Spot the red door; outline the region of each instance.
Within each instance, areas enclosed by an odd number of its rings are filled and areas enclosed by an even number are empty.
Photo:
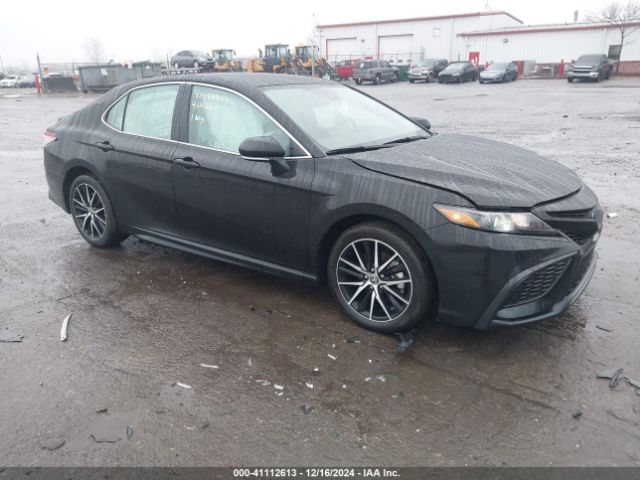
[[[479,61],[480,52],[469,52],[468,58],[469,62],[471,62],[477,65],[478,65]]]

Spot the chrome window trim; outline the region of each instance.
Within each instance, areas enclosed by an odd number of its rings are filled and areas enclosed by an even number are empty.
[[[172,139],[167,139],[128,132],[116,128],[108,123],[105,119],[108,113],[113,107],[117,103],[123,98],[133,91],[143,88],[166,85],[182,85],[187,83],[184,81],[171,81],[169,82],[163,82],[141,85],[132,88],[128,90],[111,103],[104,111],[101,116],[101,122],[109,128],[117,132],[124,134],[138,137],[151,139],[174,143],[180,143]],[[125,116],[126,114],[126,108],[125,110]]]
[[[129,89],[115,100],[106,108],[101,116],[101,122],[108,127],[113,130],[123,134],[164,141],[225,153],[242,157],[240,153],[221,149],[194,144],[171,139],[166,139],[127,132],[116,128],[111,125],[105,120],[106,116],[116,103],[133,91],[135,90],[157,86],[176,84],[181,85],[195,85],[222,90],[236,95],[247,101],[273,122],[279,128],[306,154],[302,156],[291,156],[283,157],[287,160],[309,159],[313,158],[311,154],[293,135],[265,110],[251,99],[245,95],[232,89],[218,85],[200,82],[188,81],[171,81],[167,82],[159,82],[142,85]]]

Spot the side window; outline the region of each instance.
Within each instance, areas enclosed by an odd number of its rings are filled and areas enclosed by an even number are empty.
[[[123,128],[124,132],[164,139],[170,139],[173,116],[179,85],[171,84],[169,85],[152,86],[138,89],[130,92],[124,117]]]
[[[239,152],[239,146],[245,139],[256,136],[270,136],[275,138],[283,147],[287,155],[291,155],[291,147],[290,140],[286,133],[270,119],[249,102],[240,96],[227,91],[215,88],[193,85],[190,104],[188,133],[189,143],[235,153]]]
[[[105,121],[110,125],[118,130],[122,130],[125,109],[127,101],[127,95],[124,96],[110,108],[106,116]]]

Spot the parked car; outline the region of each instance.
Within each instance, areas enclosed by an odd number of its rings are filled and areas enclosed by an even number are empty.
[[[11,74],[9,75],[8,75],[0,81],[0,88],[14,88],[18,85],[17,84],[19,78],[18,75]]]
[[[466,81],[475,81],[477,78],[476,66],[470,62],[455,62],[449,64],[444,70],[439,73],[438,78],[438,83],[462,83]]]
[[[518,74],[516,65],[511,62],[506,63],[493,63],[479,74],[479,83],[489,83],[498,82],[502,83],[517,80]]]
[[[71,215],[80,234],[90,245],[101,248],[116,245],[131,235],[207,257],[299,279],[327,282],[334,298],[348,316],[363,327],[384,332],[404,331],[428,319],[479,328],[521,325],[559,314],[578,298],[588,284],[596,266],[595,248],[604,216],[595,194],[570,169],[528,150],[492,140],[457,134],[433,134],[427,120],[409,117],[356,90],[334,82],[308,77],[250,73],[222,73],[185,76],[178,81],[158,77],[120,85],[75,113],[62,118],[45,132],[44,163],[50,198]]]
[[[172,66],[175,68],[195,68],[212,69],[214,65],[214,61],[211,55],[202,51],[194,50],[185,50],[179,52],[171,57],[170,61]]]
[[[341,79],[345,80],[351,78],[353,75],[354,66],[361,60],[344,60],[337,63],[335,68],[337,76]]]
[[[607,55],[597,54],[581,55],[576,62],[569,66],[567,77],[568,82],[571,82],[575,79],[589,79],[597,82],[603,79],[609,79],[612,72],[612,66],[609,61]]]
[[[356,84],[360,85],[366,81],[376,84],[380,84],[382,82],[393,82],[398,80],[399,72],[397,68],[390,65],[388,62],[380,60],[365,60],[357,63],[354,68],[352,76]]]
[[[36,84],[36,79],[35,75],[31,74],[28,74],[24,75],[20,75],[16,86],[19,88],[35,88]]]
[[[445,59],[427,59],[410,66],[408,77],[410,84],[420,80],[428,83],[432,80],[437,78],[439,73],[448,66],[448,61]]]

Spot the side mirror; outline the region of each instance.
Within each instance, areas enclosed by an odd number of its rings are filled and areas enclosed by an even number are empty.
[[[427,119],[419,117],[411,117],[411,121],[412,119],[413,121],[427,130],[431,130],[431,124]]]
[[[283,146],[272,137],[268,136],[258,136],[245,139],[239,146],[239,152],[242,157],[248,160],[270,162],[273,176],[279,176],[289,172],[290,167],[285,158],[285,152]]]

